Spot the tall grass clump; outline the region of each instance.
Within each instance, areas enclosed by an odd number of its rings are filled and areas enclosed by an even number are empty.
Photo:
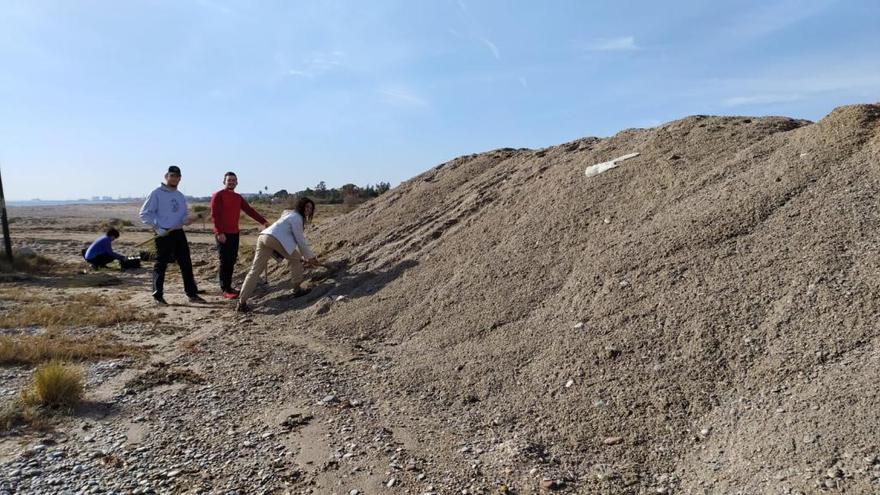
[[[79,368],[57,361],[52,361],[41,365],[35,370],[31,385],[22,392],[21,400],[23,404],[31,406],[39,406],[57,409],[73,409],[81,402],[84,388],[82,373]]]

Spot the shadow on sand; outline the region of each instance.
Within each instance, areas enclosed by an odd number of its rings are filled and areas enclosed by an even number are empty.
[[[256,305],[256,311],[260,313],[275,315],[291,310],[301,310],[332,294],[341,295],[350,300],[374,294],[378,292],[405,272],[419,263],[414,260],[405,260],[395,264],[387,264],[377,269],[359,273],[351,273],[347,262],[338,262],[330,264],[315,271],[308,277],[303,285],[312,289],[308,294],[298,297],[294,297],[292,288],[287,283],[287,288],[278,293],[279,287],[284,287],[285,281],[274,287],[266,294],[267,298]]]

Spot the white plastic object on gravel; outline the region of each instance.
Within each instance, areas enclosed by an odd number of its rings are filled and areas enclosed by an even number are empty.
[[[587,167],[585,171],[586,177],[591,177],[602,173],[617,167],[620,162],[640,155],[637,151],[611,160]]]

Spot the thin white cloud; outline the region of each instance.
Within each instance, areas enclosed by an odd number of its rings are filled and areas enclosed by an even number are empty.
[[[461,39],[465,39],[468,37],[464,35],[464,34],[453,28],[449,28],[448,31],[451,35],[457,38]]]
[[[449,28],[448,31],[452,36],[462,39],[477,41],[487,48],[492,55],[497,61],[501,58],[499,47],[487,36],[477,20],[471,15],[464,0],[457,0],[458,9],[465,28],[465,33],[455,28]]]
[[[774,2],[759,3],[754,9],[740,9],[741,14],[730,19],[729,23],[723,30],[723,34],[742,40],[768,36],[788,28],[812,17],[820,15],[833,6],[837,0],[782,0]]]
[[[634,36],[624,36],[621,37],[596,39],[586,45],[586,49],[592,51],[635,51],[641,49],[637,44]]]
[[[339,50],[335,50],[327,52],[316,52],[312,54],[304,60],[301,66],[293,67],[287,69],[287,75],[298,77],[314,78],[338,68],[342,66],[345,53]]]
[[[784,72],[765,77],[707,81],[708,85],[730,95],[721,99],[721,104],[725,106],[771,105],[805,100],[823,95],[839,94],[864,95],[868,96],[880,93],[880,72],[870,71],[859,72],[853,67],[835,67],[827,65],[819,69],[815,67],[813,75],[802,69],[800,75],[791,75]],[[848,69],[855,72],[847,73]]]
[[[385,101],[393,105],[397,106],[413,108],[426,108],[430,106],[429,102],[416,94],[410,90],[402,88],[390,89],[380,90],[379,93],[384,97]]]
[[[485,46],[486,46],[496,59],[500,59],[500,53],[496,45],[490,40],[486,38],[481,38],[481,40]]]

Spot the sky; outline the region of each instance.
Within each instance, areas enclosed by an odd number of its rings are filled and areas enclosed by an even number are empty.
[[[226,170],[238,173],[240,192],[300,190],[323,181],[330,186],[400,182],[454,157],[504,147],[542,148],[587,136],[609,136],[629,127],[651,127],[693,114],[778,115],[817,120],[839,105],[880,102],[880,2],[873,0],[650,1],[600,0],[367,0],[204,0],[98,1],[3,0],[0,4],[0,170],[7,200],[88,198],[94,196],[143,196],[160,183],[169,164],[181,166],[183,193],[203,197],[220,188]]]

